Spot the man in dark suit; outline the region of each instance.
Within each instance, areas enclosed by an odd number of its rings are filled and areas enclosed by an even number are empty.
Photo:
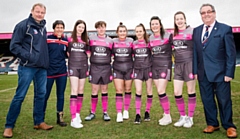
[[[220,113],[220,117],[223,128],[227,130],[227,136],[231,138],[237,137],[236,127],[233,123],[232,118],[232,110],[231,91],[230,82],[234,77],[236,56],[236,52],[235,45],[233,37],[232,29],[230,26],[220,23],[216,21],[216,12],[214,6],[210,4],[203,4],[200,9],[201,19],[202,17],[203,24],[195,28],[193,33],[194,49],[194,59],[193,57],[194,67],[193,67],[195,78],[198,79],[202,101],[203,102],[205,115],[207,126],[203,131],[205,133],[212,133],[215,131],[220,129],[219,124],[217,117],[218,111],[217,106],[215,100],[215,94],[216,96]]]

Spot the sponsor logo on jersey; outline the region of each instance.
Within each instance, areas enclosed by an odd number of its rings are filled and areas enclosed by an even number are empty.
[[[180,48],[184,49],[188,47],[184,45],[184,41],[180,40],[174,40],[173,43],[175,49],[180,49]]]
[[[154,47],[153,46],[152,51],[161,51],[161,47]]]
[[[80,52],[84,52],[84,50],[83,49],[79,49],[71,48],[71,51]]]
[[[147,57],[148,56],[147,51],[147,49],[145,48],[141,48],[143,49],[137,49],[136,52],[135,57]]]
[[[157,54],[161,53],[165,53],[165,51],[162,51],[162,47],[158,46],[155,47],[154,48],[153,46],[152,51],[154,55]]]
[[[106,50],[106,48],[102,47],[97,47],[96,46],[95,51],[99,53],[104,53]]]
[[[128,51],[128,49],[124,48],[123,48],[116,49],[116,52],[119,53],[127,53]]]
[[[184,42],[180,40],[174,40],[173,43],[173,45],[178,46],[183,46]]]
[[[76,43],[76,42],[71,45],[75,48],[84,48],[84,44],[80,43]]]
[[[128,54],[120,54],[116,53],[115,56],[124,57],[126,57],[130,55]]]
[[[145,54],[147,51],[147,49],[145,48],[141,48],[143,49],[138,49],[137,48],[136,53],[140,54],[144,54],[143,53]]]

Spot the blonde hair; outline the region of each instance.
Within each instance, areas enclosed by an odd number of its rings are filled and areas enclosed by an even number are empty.
[[[37,3],[33,5],[32,8],[32,12],[34,10],[36,6],[38,6],[45,9],[46,11],[46,6],[43,4],[41,3]]]

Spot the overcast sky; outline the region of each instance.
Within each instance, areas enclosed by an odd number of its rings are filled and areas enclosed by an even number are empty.
[[[216,10],[217,16],[217,20],[221,22],[226,23],[232,26],[240,26],[240,0],[57,0],[59,1],[53,0],[0,0],[0,33],[12,32],[15,25],[20,21],[28,17],[31,10],[33,4],[40,2],[46,5],[47,11],[45,18],[47,21],[47,30],[52,32],[52,24],[55,20],[60,19],[65,22],[65,31],[72,31],[74,24],[76,20],[80,19],[84,20],[87,24],[87,30],[95,30],[94,25],[96,21],[103,20],[107,23],[107,30],[115,30],[121,21],[126,25],[128,29],[134,29],[136,25],[140,23],[144,24],[146,28],[149,28],[149,21],[151,17],[156,15],[160,17],[165,28],[173,28],[173,15],[178,11],[182,11],[186,14],[187,20],[187,24],[191,25],[192,27],[196,27],[202,23],[199,11],[200,6],[204,3],[210,3],[214,5]]]

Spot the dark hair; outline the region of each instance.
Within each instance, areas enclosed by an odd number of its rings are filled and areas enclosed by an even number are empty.
[[[85,28],[81,36],[82,41],[84,41],[88,46],[89,42],[88,44],[87,28],[86,23],[82,20],[77,20],[74,26],[73,31],[71,36],[73,40],[73,42],[78,42],[77,35],[77,31],[76,27],[80,24],[84,24],[85,26]]]
[[[199,11],[201,15],[201,9],[206,6],[210,6],[212,8],[212,12],[215,12],[216,11],[214,6],[212,4],[206,3],[208,4],[204,4],[200,7],[200,11]]]
[[[116,34],[117,32],[118,34],[119,28],[125,28],[127,32],[127,29],[125,25],[122,24],[124,23],[120,22],[118,28],[117,26]]]
[[[99,21],[95,23],[95,28],[102,27],[103,27],[103,24],[106,28],[106,22],[102,21]]]
[[[65,25],[63,21],[61,20],[57,20],[53,23],[52,27],[54,30],[56,26],[60,24],[61,26],[62,24],[64,29],[65,27]]]
[[[151,25],[151,21],[154,20],[158,20],[161,27],[160,29],[160,33],[162,40],[165,34],[165,31],[160,19],[158,16],[153,16],[152,18],[151,16],[150,23],[150,28],[152,32]]]
[[[135,27],[137,28],[138,27],[142,27],[144,32],[144,39],[147,44],[148,42],[148,35],[144,26],[141,22],[140,24]]]
[[[182,14],[185,20],[186,20],[186,16],[185,15],[182,11],[179,11],[175,13],[174,16],[174,36],[178,35],[179,31],[178,27],[175,22],[175,19],[176,15],[181,14]],[[185,22],[185,24],[186,24],[186,23]]]

